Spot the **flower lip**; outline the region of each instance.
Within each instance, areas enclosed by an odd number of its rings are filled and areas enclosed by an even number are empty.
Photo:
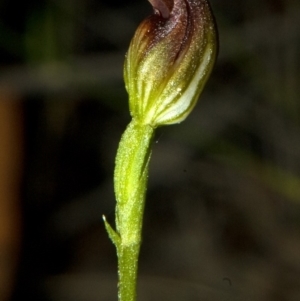
[[[169,18],[171,12],[173,7],[173,0],[148,0],[151,4],[153,7],[155,11],[155,13],[160,15],[164,18],[166,19]]]

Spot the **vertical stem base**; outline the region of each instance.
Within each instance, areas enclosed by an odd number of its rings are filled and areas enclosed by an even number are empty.
[[[114,180],[115,192],[117,201],[116,212],[116,231],[111,228],[104,218],[105,225],[109,235],[117,249],[118,260],[119,280],[118,288],[119,292],[118,296],[120,301],[136,301],[136,287],[138,263],[138,259],[141,242],[141,234],[148,174],[149,161],[151,155],[150,146],[154,133],[154,129],[149,125],[141,124],[133,120],[128,126],[121,139],[117,153]]]
[[[138,245],[129,246],[121,247],[118,253],[119,277],[119,285],[118,283],[119,290],[118,297],[120,301],[136,301],[136,290],[137,276],[138,262],[139,250],[140,246]]]

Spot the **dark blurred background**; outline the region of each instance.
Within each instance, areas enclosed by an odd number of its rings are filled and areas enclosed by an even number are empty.
[[[140,260],[138,298],[142,301],[163,300],[186,301],[249,300],[254,301],[300,301],[300,100],[300,0],[211,0],[220,34],[220,53],[215,69],[195,110],[183,124],[158,129],[153,148]],[[117,300],[117,264],[115,250],[104,229],[101,215],[105,214],[110,222],[114,221],[113,167],[118,141],[130,119],[122,74],[124,56],[137,25],[153,10],[146,0],[111,1],[105,0],[36,0],[25,1],[1,0],[0,8],[0,301],[72,301]]]

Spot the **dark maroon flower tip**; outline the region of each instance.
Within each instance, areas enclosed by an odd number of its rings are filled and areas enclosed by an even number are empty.
[[[151,4],[153,7],[155,11],[155,13],[157,13],[162,16],[162,17],[166,19],[169,18],[171,12],[173,7],[173,0],[148,0]]]

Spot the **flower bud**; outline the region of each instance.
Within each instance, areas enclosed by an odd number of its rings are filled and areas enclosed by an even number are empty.
[[[129,94],[129,104],[132,117],[144,124],[149,124],[155,127],[160,125],[178,123],[184,120],[194,107],[213,67],[217,51],[217,37],[214,19],[207,0],[149,0],[154,8],[154,13],[142,22],[138,28],[132,40],[125,60],[124,75],[126,88]]]

